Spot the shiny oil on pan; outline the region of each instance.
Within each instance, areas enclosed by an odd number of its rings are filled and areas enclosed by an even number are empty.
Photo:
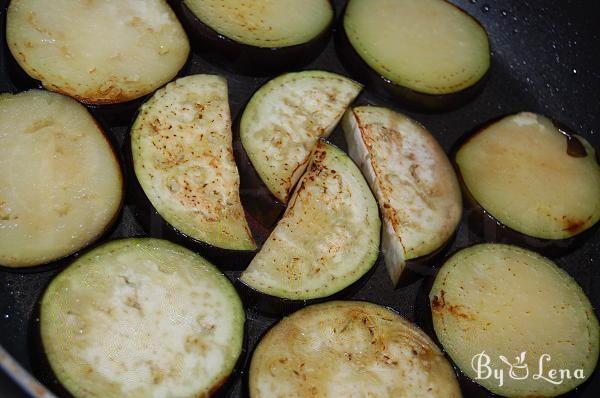
[[[414,112],[379,96],[367,88],[357,100],[356,105],[370,104],[388,107],[405,114],[424,125],[435,137],[448,155],[461,137],[493,119],[523,111],[539,113],[560,121],[582,135],[597,149],[600,145],[600,118],[597,107],[600,102],[600,61],[596,58],[600,40],[594,15],[598,15],[598,6],[594,0],[582,0],[578,2],[527,0],[522,1],[498,0],[493,2],[452,0],[479,20],[489,33],[492,55],[492,66],[484,89],[473,101],[451,112],[437,114]],[[0,268],[0,345],[16,360],[11,362],[6,354],[0,352],[0,358],[10,378],[0,371],[0,396],[8,398],[53,397],[26,375],[32,373],[45,385],[54,391],[56,382],[40,371],[38,346],[31,334],[38,326],[37,303],[50,280],[63,265],[22,272]],[[227,78],[234,131],[234,150],[241,174],[252,165],[242,155],[242,147],[235,126],[246,103],[256,90],[277,74],[255,77],[231,72],[220,61],[219,57],[192,50],[190,60],[180,75],[200,74],[218,74]],[[424,309],[417,303],[423,279],[409,280],[393,290],[381,255],[374,272],[358,290],[345,298],[369,301],[392,308],[407,319],[418,321]],[[600,307],[600,281],[597,271],[600,267],[600,232],[596,229],[583,245],[554,261],[579,283],[595,308]],[[120,118],[115,112],[90,106],[91,110],[120,154],[127,187],[132,181],[131,168],[125,160],[133,113]],[[20,73],[5,44],[5,11],[8,1],[0,1],[0,38],[3,42],[0,55],[0,92],[12,92],[37,87],[37,83],[27,79]],[[144,230],[133,215],[136,205],[126,200],[124,211],[107,238],[148,235],[159,238],[166,232],[158,228]],[[277,319],[265,316],[251,306],[246,308],[247,322],[246,329],[247,349],[245,361],[248,365],[250,355],[258,340]],[[467,223],[470,214],[465,214],[454,241],[448,249],[449,254],[472,244],[497,239],[492,231],[483,231],[483,235],[472,232]],[[338,59],[332,37],[327,48],[307,67],[349,75]],[[596,371],[587,383],[581,386],[574,394],[584,398],[598,396],[600,392],[600,374]],[[241,375],[234,380],[226,396],[247,397],[247,383]],[[261,244],[272,227],[257,217],[250,217],[248,221],[252,229],[261,232],[257,243]],[[255,192],[242,178],[242,202],[246,204],[272,198],[254,196]],[[340,126],[332,132],[329,140],[345,151],[347,147]],[[474,393],[470,382],[463,382],[462,387],[464,397],[480,396],[481,390]],[[237,279],[244,267],[223,269],[231,280]],[[336,0],[336,15],[341,15],[346,1]],[[32,394],[23,392],[11,378]]]

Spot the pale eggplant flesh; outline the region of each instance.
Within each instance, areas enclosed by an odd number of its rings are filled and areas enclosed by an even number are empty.
[[[446,0],[426,0],[417,2],[409,0],[351,0],[347,5],[336,35],[337,51],[346,68],[362,82],[385,96],[395,99],[410,107],[426,111],[442,111],[459,107],[470,101],[482,90],[491,65],[490,45],[486,31],[478,21],[461,9]]]
[[[393,311],[379,305],[356,301],[333,301],[307,307],[282,320],[269,330],[258,343],[251,360],[249,374],[249,397],[254,398],[264,398],[277,396],[312,397],[347,397],[352,396],[401,397],[461,398],[461,393],[454,371],[442,352],[425,333]]]
[[[325,71],[310,70],[282,75],[270,81],[255,93],[243,112],[239,128],[242,145],[253,167],[271,193],[283,204],[287,204],[294,188],[306,169],[312,152],[320,138],[327,138],[341,119],[345,111],[363,89],[361,85],[343,76]]]
[[[227,81],[222,77],[210,75],[192,75],[178,80],[161,89],[142,108],[132,128],[131,139],[132,159],[137,180],[145,194],[145,198],[167,223],[195,243],[203,243],[218,249],[234,252],[254,251],[256,245],[246,219],[239,192],[239,175],[233,154],[231,120],[229,107]],[[142,218],[149,215],[140,214]]]
[[[94,105],[117,104],[131,101],[149,94],[175,77],[187,61],[190,49],[186,33],[168,4],[165,0],[150,0],[143,2],[132,0],[123,0],[74,2],[66,0],[57,0],[50,3],[34,0],[15,0],[10,2],[7,14],[7,40],[10,51],[20,66],[32,78],[40,81],[45,88],[68,95],[86,104]]]
[[[389,275],[394,285],[398,283],[407,264],[418,262],[421,274],[433,270],[420,260],[434,257],[452,238],[461,219],[462,203],[460,188],[455,172],[445,153],[435,138],[421,125],[400,113],[384,108],[372,106],[362,106],[349,109],[342,122],[350,156],[361,169],[378,201],[383,220],[382,249]]]
[[[243,351],[245,314],[240,298],[228,279],[211,264],[195,253],[167,241],[145,238],[113,241],[95,249],[80,258],[53,279],[41,299],[39,328],[44,358],[60,385],[57,391],[67,391],[73,398],[86,398],[99,396],[158,397],[183,397],[214,396],[219,393],[234,370]]]
[[[597,317],[588,298],[575,280],[550,260],[534,252],[515,246],[488,243],[476,245],[459,251],[448,259],[433,280],[427,299],[433,329],[442,347],[462,373],[472,380],[472,384],[465,382],[465,389],[477,396],[488,396],[489,392],[508,397],[539,396],[549,397],[562,395],[574,390],[589,378],[597,365],[600,340],[600,330]],[[503,371],[506,375],[501,386],[496,377],[477,377],[477,368],[472,366],[479,359],[497,372]],[[540,370],[540,361],[543,361],[542,376],[549,376],[544,370],[561,369],[572,376],[559,383],[547,381],[534,375]],[[513,371],[516,377],[509,377],[510,364],[514,365]]]
[[[266,1],[253,0],[242,2],[234,0],[173,0],[174,7],[193,40],[193,45],[202,51],[207,59],[215,61],[223,67],[254,75],[264,75],[300,67],[318,56],[327,44],[335,17],[335,10],[331,0],[311,0],[300,2],[294,0]]]
[[[592,235],[600,219],[600,165],[596,158],[596,151],[586,139],[559,123],[537,114],[521,112],[487,124],[458,143],[453,157],[469,207],[469,216],[471,227],[490,240],[525,245],[551,256],[563,255],[576,247]]]
[[[123,199],[123,179],[119,161],[108,139],[85,107],[69,97],[41,90],[32,90],[17,94],[0,94],[0,266],[22,269],[51,263],[76,253],[101,237],[117,219]]]
[[[305,301],[326,298],[342,291],[360,280],[373,266],[378,257],[381,225],[376,202],[360,171],[348,156],[333,145],[319,141],[306,172],[298,184],[284,215],[258,253],[240,277],[242,283],[261,294],[278,299],[290,301]]]

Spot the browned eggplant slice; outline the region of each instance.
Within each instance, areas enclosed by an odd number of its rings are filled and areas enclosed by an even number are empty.
[[[39,81],[48,89],[69,95],[87,104],[112,104],[130,101],[150,93],[172,79],[185,64],[189,53],[189,43],[185,32],[166,1],[162,0],[150,0],[141,2],[136,0],[87,1],[57,0],[50,2],[38,0],[12,0],[7,13],[7,41],[11,52],[19,64],[30,76]]]
[[[514,246],[499,244],[480,244],[460,251],[451,257],[443,266],[435,278],[429,299],[435,332],[442,346],[463,373],[493,393],[509,397],[553,397],[569,392],[589,378],[597,364],[600,344],[599,324],[591,304],[585,294],[575,280],[549,260],[533,252]],[[502,382],[498,379],[501,370],[504,375]],[[549,372],[555,368],[556,374],[552,377]]]
[[[362,88],[359,84],[343,76],[325,71],[311,70],[282,75],[272,80],[258,90],[247,105],[240,122],[240,140],[254,168],[272,194],[283,203],[287,203],[297,182],[304,173],[309,162],[311,153],[320,138],[326,138],[337,125],[347,108],[359,94]]]
[[[232,149],[232,135],[227,83],[223,77],[208,75],[194,75],[179,79],[160,90],[142,107],[131,133],[132,158],[137,178],[149,201],[167,223],[192,240],[205,243],[216,248],[234,251],[253,251],[256,247],[239,197],[239,176]]]
[[[213,396],[231,375],[242,352],[245,316],[240,298],[228,279],[211,264],[193,252],[163,240],[140,238],[114,241],[97,248],[81,257],[53,280],[43,295],[40,308],[40,330],[44,353],[59,382],[74,398],[109,397],[156,397],[160,398]]]
[[[544,116],[524,112],[503,118],[468,137],[456,152],[455,160],[466,192],[476,213],[483,213],[483,219],[492,218],[487,224],[492,229],[483,233],[496,240],[525,244],[552,253],[567,250],[574,243],[573,239],[591,228],[600,220],[600,166],[597,162],[594,149],[583,137],[569,132]]]
[[[331,398],[344,397],[418,397],[461,398],[461,393],[454,372],[444,355],[425,333],[393,311],[375,304],[355,301],[334,301],[307,307],[280,321],[262,338],[254,352],[250,366],[249,379],[250,398],[291,397],[306,398],[318,396]]]
[[[123,192],[123,182],[119,163],[107,138],[84,106],[65,96],[41,90],[32,90],[18,94],[0,94],[0,265],[8,267],[30,267],[52,262],[76,252],[98,239],[116,219],[121,207]]]
[[[338,51],[347,68],[363,82],[381,92],[414,107],[435,110],[442,110],[459,106],[465,103],[479,92],[490,67],[491,59],[489,41],[485,30],[478,21],[456,6],[446,0],[350,0],[346,8],[342,23],[338,31]]]
[[[240,277],[241,282],[258,292],[278,299],[300,301],[326,298],[343,290],[356,282],[372,268],[378,256],[381,226],[376,201],[360,171],[348,156],[333,145],[319,141],[307,171],[298,184],[285,213],[261,249]]]
[[[250,0],[241,2],[237,0],[178,0],[178,6],[182,19],[196,43],[200,48],[213,50],[226,56],[233,64],[235,68],[257,74],[263,74],[277,70],[287,69],[307,63],[321,52],[327,43],[335,15],[334,7],[330,0],[304,0],[300,2],[296,0]]]
[[[420,124],[401,114],[385,108],[369,106],[351,108],[342,121],[350,155],[362,170],[378,200],[384,224],[382,246],[389,274],[395,285],[398,281],[407,263],[419,261],[436,253],[450,241],[461,219],[462,205],[460,189],[454,170],[442,148],[432,135]]]

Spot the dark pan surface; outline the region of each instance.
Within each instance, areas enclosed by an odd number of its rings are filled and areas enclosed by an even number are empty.
[[[589,140],[596,148],[600,146],[600,2],[596,0],[494,0],[454,0],[457,4],[479,19],[489,32],[493,49],[493,65],[489,80],[481,95],[471,103],[455,111],[437,114],[410,113],[393,103],[365,91],[358,102],[385,105],[408,114],[425,125],[440,141],[447,151],[466,132],[498,116],[523,110],[528,110],[548,115],[571,127]],[[34,306],[46,285],[59,269],[40,272],[17,273],[0,270],[0,343],[27,369],[32,369],[32,346],[29,335],[35,324]],[[595,308],[600,308],[600,228],[585,245],[569,255],[555,260],[576,279],[590,298]],[[395,290],[391,287],[381,260],[373,275],[352,298],[365,299],[392,307],[409,319],[414,319],[416,300],[421,280]],[[228,78],[232,113],[235,118],[255,90],[270,78],[244,76],[227,72],[193,54],[187,73],[205,73],[222,74]],[[247,308],[249,353],[257,340],[277,319],[265,317],[252,308]],[[117,238],[144,234],[128,205],[111,237]],[[324,69],[345,74],[345,70],[339,62],[331,40],[325,51],[306,68]],[[4,45],[0,58],[0,91],[17,91],[7,72],[7,63],[10,57]],[[481,241],[463,222],[450,251]],[[128,123],[107,124],[107,120],[99,120],[110,128],[106,131],[121,149],[128,134]],[[600,397],[600,372],[596,371],[591,381],[582,386],[579,396],[589,398]],[[0,371],[0,398],[25,397],[4,374]],[[237,379],[229,395],[233,397],[245,396],[243,376]],[[1,21],[0,38],[4,43],[4,22],[7,0],[0,2]],[[346,147],[339,127],[332,136],[333,143]],[[238,270],[226,270],[226,274],[233,280],[240,274]],[[336,4],[339,12],[346,1],[338,0]],[[160,238],[160,231],[152,234]],[[553,322],[549,313],[548,323]]]

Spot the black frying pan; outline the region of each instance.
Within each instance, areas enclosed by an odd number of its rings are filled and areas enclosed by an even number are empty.
[[[575,129],[595,146],[600,148],[600,0],[452,0],[479,19],[489,32],[493,50],[493,64],[489,81],[481,94],[471,103],[455,111],[437,114],[425,114],[410,112],[367,91],[359,98],[360,102],[386,105],[404,112],[424,124],[440,141],[447,151],[466,132],[487,121],[509,113],[525,110],[546,114]],[[47,269],[39,272],[18,273],[0,270],[0,343],[25,369],[30,370],[36,365],[33,341],[30,337],[36,322],[34,308],[46,284],[60,269]],[[392,307],[409,319],[414,319],[422,309],[417,298],[422,281],[417,281],[396,290],[391,289],[384,265],[380,262],[371,278],[352,298],[364,299]],[[576,279],[590,298],[595,308],[600,308],[600,228],[583,247],[555,261]],[[214,73],[226,76],[229,82],[232,112],[235,117],[252,94],[269,77],[249,77],[228,72],[194,54],[186,73]],[[249,307],[247,311],[249,353],[262,333],[277,319],[267,318]],[[307,67],[346,73],[336,55],[332,40],[325,51]],[[96,113],[101,123],[108,127],[108,132],[121,149],[128,132],[128,122],[112,120],[104,114]],[[117,227],[110,237],[141,235],[143,231],[131,215],[130,208],[126,207]],[[8,73],[9,54],[4,44],[0,59],[0,91],[15,91],[19,89]],[[4,373],[0,371],[0,398],[27,397]],[[600,397],[600,372],[596,371],[591,380],[579,389],[577,396],[591,398]],[[450,251],[480,241],[463,222]],[[243,373],[235,382],[229,393],[231,397],[245,396]],[[0,2],[0,39],[4,42],[4,23],[7,0]],[[331,137],[335,144],[346,147],[339,128]],[[233,280],[238,276],[239,271],[229,270],[226,274]],[[335,0],[339,13],[344,6],[345,0]]]

